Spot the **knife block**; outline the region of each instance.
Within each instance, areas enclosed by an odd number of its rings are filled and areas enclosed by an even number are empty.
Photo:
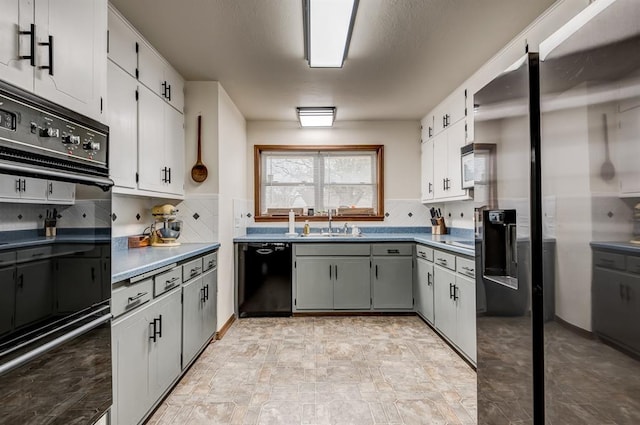
[[[442,235],[447,233],[447,230],[444,219],[443,217],[435,219],[437,224],[433,225],[432,226],[432,234],[437,235]]]

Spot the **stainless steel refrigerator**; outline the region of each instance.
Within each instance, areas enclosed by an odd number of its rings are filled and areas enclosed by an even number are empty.
[[[477,277],[478,299],[477,336],[478,424],[640,424],[640,245],[636,243],[640,238],[640,0],[598,0],[540,45],[540,53],[529,53],[475,94],[474,140],[492,154],[476,157],[476,206],[479,232],[482,241],[481,270]],[[502,277],[491,254],[508,253],[511,266]],[[515,228],[516,238],[492,237],[508,225]],[[516,215],[514,222],[496,219],[500,211]],[[505,247],[495,248],[496,240]]]

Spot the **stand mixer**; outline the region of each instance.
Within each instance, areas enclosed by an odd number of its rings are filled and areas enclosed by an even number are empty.
[[[182,221],[176,219],[176,214],[178,211],[173,205],[169,204],[159,205],[153,207],[151,212],[155,220],[151,227],[151,245],[155,247],[173,247],[181,245],[175,240],[179,237],[182,224]]]

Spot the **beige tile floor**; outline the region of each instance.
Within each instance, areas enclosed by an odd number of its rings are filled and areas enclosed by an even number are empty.
[[[181,424],[191,425],[238,424],[282,425],[295,424],[352,424],[356,425],[381,424],[476,424],[476,373],[423,322],[415,316],[360,316],[356,317],[314,317],[242,319],[235,322],[223,339],[209,346],[148,421],[148,425]]]

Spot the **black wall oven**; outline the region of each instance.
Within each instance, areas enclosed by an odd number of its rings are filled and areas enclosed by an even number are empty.
[[[1,82],[0,84],[0,424],[93,424],[107,412],[112,403],[110,306],[111,288],[111,182],[108,178],[108,127]]]

